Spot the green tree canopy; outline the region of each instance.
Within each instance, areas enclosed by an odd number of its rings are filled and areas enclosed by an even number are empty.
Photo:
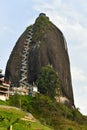
[[[36,82],[38,88],[40,93],[44,94],[51,97],[52,98],[54,98],[58,93],[59,90],[60,92],[61,84],[60,80],[58,76],[58,75],[53,68],[54,67],[49,66],[51,65],[47,65],[43,67],[42,66],[40,73]]]

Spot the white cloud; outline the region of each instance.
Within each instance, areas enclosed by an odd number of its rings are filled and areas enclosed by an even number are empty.
[[[80,69],[75,67],[76,68],[72,68],[72,80],[75,82],[86,82],[87,81],[87,77],[85,73],[86,72],[82,72],[84,71]]]
[[[84,113],[82,114],[87,115],[87,106],[86,102],[87,96],[85,95],[86,96],[79,94],[78,98],[76,98],[76,107],[78,108],[79,106],[81,113]],[[84,91],[83,90],[83,92],[84,92]]]
[[[15,31],[11,28],[8,26],[4,26],[3,29],[4,33],[5,31],[9,33],[14,33]]]

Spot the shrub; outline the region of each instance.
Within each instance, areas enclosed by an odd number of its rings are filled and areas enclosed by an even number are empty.
[[[70,127],[69,129],[68,127],[68,130],[72,130],[74,129]]]
[[[60,78],[59,80],[58,76],[54,70],[50,65],[45,65],[47,66],[42,67],[40,73],[36,82],[37,86],[38,86],[39,90],[42,94],[46,94],[44,95],[51,97],[49,98],[54,98],[56,95],[59,96],[58,94],[58,90],[61,91],[60,86],[61,88]]]

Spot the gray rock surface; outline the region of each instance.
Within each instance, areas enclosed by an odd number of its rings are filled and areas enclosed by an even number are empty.
[[[12,51],[8,61],[7,63],[5,75],[5,80],[8,81],[10,80],[13,84],[15,86],[20,86],[20,82],[23,81],[23,84],[28,84],[28,83],[32,84],[37,78],[39,73],[42,66],[50,64],[51,65],[52,65],[55,70],[58,74],[58,75],[62,82],[62,89],[63,95],[67,97],[70,101],[73,106],[74,103],[72,87],[71,79],[70,66],[69,58],[67,48],[67,44],[65,39],[62,33],[54,24],[49,21],[49,18],[44,15],[39,14],[41,15],[38,17],[33,25],[28,27],[20,37],[16,43]],[[25,62],[25,70],[28,70],[25,72],[23,72],[23,57],[25,53],[26,51]],[[29,44],[28,49],[29,50],[24,50],[26,42]],[[24,81],[23,78],[23,73],[26,73],[25,76],[26,77]],[[30,32],[31,28],[34,31]],[[30,37],[30,41],[29,39]]]

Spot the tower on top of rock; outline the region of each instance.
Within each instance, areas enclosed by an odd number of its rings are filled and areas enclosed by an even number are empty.
[[[44,13],[40,13],[39,16],[46,16],[46,14]]]
[[[37,19],[40,17],[44,17],[48,19],[49,21],[49,17],[45,15],[47,14],[44,13],[40,13],[38,18]]]

